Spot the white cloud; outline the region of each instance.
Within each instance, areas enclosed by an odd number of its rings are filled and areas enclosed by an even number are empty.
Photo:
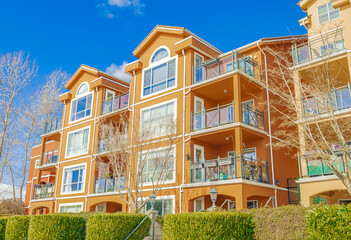
[[[0,200],[6,199],[10,199],[13,198],[13,190],[12,185],[0,183]],[[20,189],[19,187],[15,187],[16,194],[16,198],[19,198],[20,194]],[[25,188],[22,195],[24,199],[25,193]],[[22,200],[24,200],[23,198]]]
[[[107,67],[105,71],[109,74],[113,75],[129,82],[131,81],[131,76],[129,74],[125,73],[125,65],[129,63],[125,61],[122,61],[124,62],[120,65],[117,65],[113,63],[108,67]]]
[[[118,15],[111,13],[112,10],[113,12],[115,7],[116,8],[123,9],[121,8],[128,9],[132,9],[134,12],[134,14],[141,14],[143,13],[143,9],[145,6],[145,4],[140,1],[142,0],[107,0],[107,4],[102,4],[98,5],[98,7],[100,6],[105,8],[105,16],[109,18],[112,18]]]

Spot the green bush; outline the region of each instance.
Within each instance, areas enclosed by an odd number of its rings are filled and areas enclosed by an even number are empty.
[[[18,240],[23,240],[28,239],[28,233],[30,218],[30,216],[12,216],[14,217],[9,217],[7,221],[6,230],[5,236],[6,240],[13,240],[11,239]]]
[[[8,217],[0,217],[0,240],[4,240],[5,238],[5,234],[7,221]]]
[[[309,239],[351,239],[351,205],[330,205],[328,206],[322,206],[316,207],[308,211],[306,218],[307,223],[309,232]]]
[[[91,215],[88,220],[87,224],[86,239],[89,240],[110,240],[125,239],[133,229],[147,216],[143,214],[126,214],[118,213],[110,214],[102,213],[100,214]],[[142,239],[146,236],[151,222],[149,216],[138,229],[133,234],[129,239]]]
[[[85,238],[85,221],[83,217],[77,215],[67,214],[51,214],[49,215],[42,215],[32,216],[30,222],[29,228],[28,239],[33,240],[48,240],[52,239],[59,240],[73,239],[77,240]]]
[[[211,213],[205,212],[199,212],[196,213],[170,214],[165,216],[163,227],[163,239],[169,240],[178,239],[199,239],[203,240],[210,239],[254,239],[254,226],[252,220],[252,215],[247,213],[225,212],[215,212]]]
[[[305,217],[307,210],[305,207],[289,205],[291,206],[283,206],[276,209],[272,208],[251,209],[247,211],[253,215],[253,220],[255,227],[255,239],[260,240],[279,240],[292,239],[297,240],[302,239],[306,239],[307,235],[307,226]]]

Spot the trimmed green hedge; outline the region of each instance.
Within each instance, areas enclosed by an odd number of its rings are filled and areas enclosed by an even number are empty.
[[[105,214],[101,214],[91,215],[87,223],[86,238],[88,240],[112,240],[123,239],[127,237],[132,230],[147,216],[143,214],[124,214],[120,213],[110,214]],[[138,229],[133,234],[129,239],[142,239],[147,235],[151,220],[150,220],[149,216]]]
[[[322,206],[314,208],[308,211],[306,218],[307,223],[309,231],[309,239],[351,239],[351,205],[330,205],[328,206]]]
[[[212,239],[240,239],[244,240],[249,239],[254,239],[254,225],[252,219],[252,215],[247,213],[225,212],[214,212],[212,213],[202,212],[196,213],[170,214],[165,216],[163,227],[163,239],[167,240],[180,239],[199,239],[203,240]]]
[[[28,239],[28,233],[29,225],[31,217],[29,216],[12,216],[14,217],[9,217],[7,221],[6,230],[5,236],[6,240],[24,240]]]
[[[70,214],[52,214],[48,215],[41,215],[31,216],[29,228],[28,239],[31,240],[48,240],[52,239],[59,240],[74,239],[76,240],[85,239],[85,221],[84,217],[79,216]]]
[[[269,240],[273,239],[278,240],[292,239],[297,240],[307,239],[307,225],[305,216],[306,216],[307,209],[303,207],[290,205],[291,206],[283,206],[276,209],[271,208],[267,208],[253,209],[246,211],[253,215],[253,221],[255,225],[255,239],[260,240]]]
[[[4,240],[5,238],[5,234],[7,221],[8,217],[0,217],[0,240]]]

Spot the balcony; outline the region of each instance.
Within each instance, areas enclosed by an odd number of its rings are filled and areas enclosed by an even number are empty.
[[[50,121],[44,123],[44,127],[43,134],[47,134],[58,130],[61,128],[61,118],[55,117],[57,118],[54,118]]]
[[[192,129],[192,133],[199,130],[208,129],[232,123],[234,123],[234,103],[224,105],[220,106],[218,105],[217,107],[194,113],[191,113],[191,117],[192,123],[191,122]],[[263,111],[259,111],[253,108],[246,104],[242,104],[242,122],[259,129],[265,130],[264,123],[264,118]]]
[[[99,193],[116,192],[119,188],[122,192],[125,188],[125,179],[123,178],[122,177],[120,182],[117,177],[114,177],[112,176],[108,178],[106,177],[96,177],[95,180],[94,185],[94,193]]]
[[[254,159],[241,155],[234,156],[225,158],[220,158],[211,160],[207,160],[203,162],[191,162],[191,183],[208,182],[217,181],[221,181],[237,179],[243,179],[265,183],[269,183],[269,175],[268,162],[263,161]]]
[[[129,93],[125,93],[123,94],[119,94],[117,97],[113,98],[107,100],[102,102],[102,110],[101,115],[104,115],[118,110],[128,106],[129,102]]]
[[[47,184],[42,184],[34,185],[33,197],[32,200],[44,199],[53,198],[54,193],[54,189],[55,183],[45,183]]]
[[[233,51],[228,54],[225,54],[216,58],[208,60],[202,64],[193,67],[192,72],[192,84],[195,84],[205,80],[209,80],[228,73],[228,74],[235,71],[239,71],[253,78],[257,81],[261,81],[261,71],[260,66],[257,61],[254,60],[250,57],[246,57],[240,54],[236,51]]]
[[[293,46],[291,54],[293,58],[294,65],[296,66],[314,61],[315,60],[323,60],[331,57],[332,56],[342,52],[345,50],[345,46],[342,31],[343,30],[339,29],[338,30],[324,34],[319,37],[315,38],[311,38],[308,42],[298,45]]]
[[[39,166],[36,167],[45,167],[54,165],[58,160],[58,150],[52,150],[54,151],[47,152],[42,154]]]
[[[107,151],[107,146],[109,142],[109,138],[105,138],[105,139],[100,138],[98,139],[98,143],[97,152],[99,153],[103,153]],[[120,139],[115,143],[119,143],[127,145],[128,138],[128,134],[126,133],[119,135]]]
[[[334,89],[328,94],[323,97],[308,97],[303,100],[303,111],[304,117],[309,117],[322,114],[328,113],[331,111],[339,111],[351,108],[351,87],[349,83],[348,85],[338,88]]]

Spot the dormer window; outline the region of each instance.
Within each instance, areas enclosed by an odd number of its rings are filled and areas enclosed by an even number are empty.
[[[162,91],[175,86],[176,84],[176,57],[170,58],[169,50],[164,47],[161,47],[155,51],[151,58],[150,63],[150,67],[144,70],[143,87],[142,95],[145,96]]]
[[[71,122],[91,116],[92,100],[92,92],[89,92],[89,87],[88,83],[84,83],[79,86],[79,87],[76,94],[76,99],[72,100],[70,122]]]

